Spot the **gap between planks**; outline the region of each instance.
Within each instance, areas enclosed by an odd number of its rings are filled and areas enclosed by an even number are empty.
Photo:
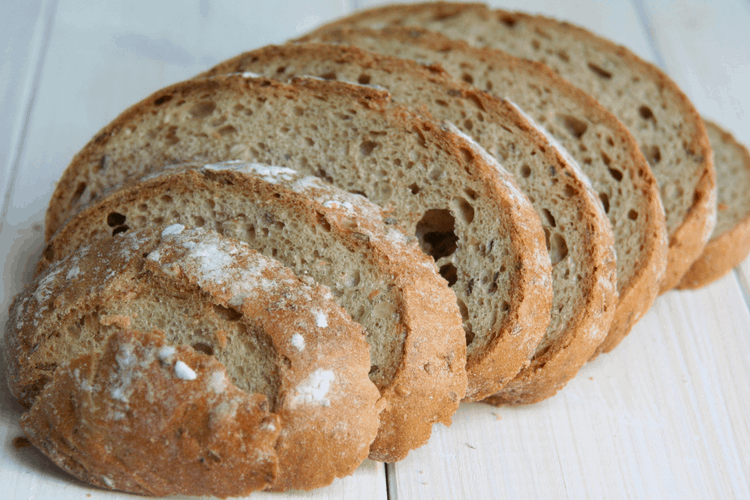
[[[35,101],[37,88],[40,80],[45,58],[49,45],[57,8],[58,0],[43,0],[41,15],[44,19],[42,30],[32,43],[33,47],[31,54],[32,63],[30,66],[34,68],[22,94],[23,110],[22,115],[19,120],[20,132],[14,136],[9,148],[11,152],[9,156],[10,165],[10,172],[8,176],[8,183],[3,194],[2,208],[0,212],[0,228],[4,225],[13,193],[18,172],[20,160],[23,154],[27,136],[29,124]]]

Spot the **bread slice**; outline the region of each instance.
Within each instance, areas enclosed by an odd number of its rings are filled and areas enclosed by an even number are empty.
[[[616,300],[615,259],[611,229],[597,197],[591,192],[586,179],[511,103],[494,99],[436,69],[428,70],[413,62],[370,53],[351,47],[316,44],[290,44],[283,46],[269,46],[239,55],[210,70],[205,76],[247,71],[282,80],[290,80],[303,74],[347,81],[360,81],[389,90],[395,101],[429,111],[435,118],[455,124],[462,132],[471,136],[510,172],[514,174],[521,189],[529,198],[542,221],[551,255],[553,268],[553,301],[551,321],[545,336],[535,350],[526,353],[535,359],[508,388],[511,402],[535,402],[553,395],[591,355],[609,330]],[[471,324],[467,322],[464,328],[471,333]]]
[[[606,338],[598,348],[597,352],[607,352],[614,348],[651,306],[658,294],[660,280],[665,270],[668,245],[664,214],[656,181],[632,134],[617,119],[590,96],[565,80],[540,63],[517,58],[499,50],[473,47],[462,41],[450,39],[438,33],[415,28],[394,27],[380,30],[342,28],[321,34],[315,39],[328,43],[346,44],[387,55],[415,60],[431,67],[438,65],[451,74],[491,94],[512,100],[554,136],[573,157],[589,179],[602,202],[613,229],[617,262],[617,285],[619,300],[613,322]],[[313,37],[303,37],[300,41],[308,41]]]
[[[736,140],[731,134],[714,123],[704,120],[714,154],[714,163],[717,175],[718,197],[717,223],[709,241],[699,259],[694,262],[677,287],[681,289],[693,289],[707,285],[723,276],[745,259],[750,251],[750,153],[747,148]]]
[[[672,80],[657,67],[644,61],[627,49],[573,25],[544,17],[489,8],[482,4],[436,2],[407,5],[391,5],[363,11],[320,28],[320,32],[336,27],[379,28],[390,25],[420,27],[468,42],[473,45],[503,50],[517,57],[542,62],[566,79],[595,98],[627,126],[636,138],[658,183],[666,214],[666,222],[669,239],[668,266],[661,285],[661,293],[675,286],[694,260],[700,255],[713,229],[716,210],[716,184],[711,151],[703,122],[692,104]]]
[[[244,75],[229,75],[181,83],[158,92],[126,111],[102,131],[74,159],[57,186],[48,213],[48,231],[55,228],[85,200],[98,196],[103,190],[171,162],[197,160],[210,162],[237,159],[278,165],[321,177],[345,190],[358,192],[391,211],[411,235],[419,235],[423,246],[438,256],[437,265],[452,285],[461,311],[472,326],[473,340],[467,349],[468,395],[495,393],[506,381],[497,376],[506,364],[507,346],[538,342],[547,326],[551,300],[551,268],[539,219],[508,173],[489,162],[475,146],[421,114],[394,103],[386,91],[337,82],[303,78],[292,85]]]
[[[277,489],[309,489],[329,484],[337,477],[350,474],[365,458],[378,429],[378,391],[368,378],[369,356],[363,330],[334,301],[329,289],[300,280],[288,268],[251,250],[247,245],[205,229],[186,230],[183,225],[171,225],[161,230],[135,231],[89,244],[51,267],[14,300],[6,340],[7,367],[12,391],[31,409],[21,420],[29,439],[68,472],[97,486],[151,495],[175,494],[236,496],[268,486]]]
[[[167,223],[206,227],[245,242],[257,251],[281,261],[299,276],[305,276],[329,287],[340,304],[358,322],[364,326],[371,349],[370,377],[382,394],[380,433],[371,448],[371,458],[394,462],[429,439],[433,422],[448,424],[466,390],[466,350],[460,314],[453,294],[428,257],[396,228],[395,221],[386,217],[381,209],[360,196],[344,192],[313,177],[304,177],[291,169],[238,162],[220,164],[174,166],[152,174],[147,179],[104,196],[76,216],[58,232],[47,248],[45,259],[61,259],[92,240],[115,240],[121,233]]]

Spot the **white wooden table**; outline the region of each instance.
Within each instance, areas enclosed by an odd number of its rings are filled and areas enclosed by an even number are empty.
[[[367,462],[354,475],[313,493],[259,494],[263,498],[479,499],[500,498],[750,498],[750,261],[724,279],[698,292],[672,292],[662,297],[615,352],[591,363],[557,396],[541,404],[520,408],[497,408],[476,404],[464,405],[455,416],[452,428],[436,427],[430,443],[396,465]],[[192,1],[0,0],[0,255],[4,255],[0,318],[4,323],[10,298],[23,286],[41,250],[43,215],[55,182],[75,152],[121,110],[163,86],[187,78],[236,53],[297,36],[319,24],[376,2],[358,0]],[[491,4],[557,16],[604,34],[664,68],[682,87],[702,114],[728,127],[743,143],[750,144],[750,4],[750,0],[623,0],[608,2],[593,0],[508,0]],[[0,377],[0,499],[24,500],[134,497],[90,488],[68,477],[34,448],[15,449],[11,441],[22,434],[17,422],[22,411],[7,391],[4,375]]]

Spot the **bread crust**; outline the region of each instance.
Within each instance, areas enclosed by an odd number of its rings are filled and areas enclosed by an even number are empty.
[[[370,450],[370,458],[392,462],[404,458],[408,451],[424,444],[429,438],[433,422],[448,424],[466,390],[465,347],[461,318],[452,293],[429,259],[395,227],[395,220],[386,226],[382,210],[362,197],[343,192],[313,177],[305,177],[289,169],[273,170],[241,162],[230,162],[223,164],[188,164],[167,167],[106,195],[80,212],[58,231],[48,246],[47,258],[63,259],[88,239],[108,239],[112,228],[106,224],[110,212],[122,214],[132,230],[151,225],[150,221],[139,222],[135,207],[146,201],[167,196],[174,200],[189,198],[193,192],[215,193],[223,191],[248,200],[248,205],[261,206],[272,220],[290,225],[281,208],[286,208],[309,226],[323,224],[329,229],[326,238],[340,242],[353,254],[364,255],[378,270],[381,278],[397,297],[398,323],[393,327],[406,337],[399,349],[402,357],[394,362],[397,368],[393,377],[378,385],[380,390],[380,431]],[[224,221],[231,220],[234,214],[225,205],[215,221],[205,215],[205,224],[221,228]],[[158,215],[168,223],[180,222],[188,224],[189,217],[175,218],[167,209]],[[50,263],[43,259],[40,264],[43,268]],[[239,210],[252,215],[252,209]]]
[[[142,155],[121,164],[105,154],[107,143],[127,140],[127,128],[143,117],[157,116],[191,97],[233,95],[235,103],[242,95],[268,103],[283,102],[307,103],[345,98],[360,116],[367,114],[370,128],[375,121],[385,130],[391,130],[404,140],[414,141],[426,155],[439,156],[441,162],[450,160],[450,171],[461,178],[481,199],[485,212],[493,214],[492,223],[497,225],[496,238],[500,241],[507,237],[512,243],[508,247],[511,263],[508,267],[509,309],[490,339],[488,347],[478,356],[470,356],[467,362],[468,371],[474,369],[476,385],[468,390],[489,395],[496,391],[504,382],[494,374],[507,369],[504,344],[519,335],[532,339],[547,328],[551,303],[551,271],[540,222],[529,202],[519,191],[509,174],[499,171],[473,150],[472,145],[452,132],[445,130],[426,114],[392,103],[388,92],[373,88],[314,79],[299,79],[289,85],[262,78],[229,75],[180,83],[162,90],[129,109],[104,129],[76,156],[59,183],[48,212],[58,220],[54,225],[48,225],[48,231],[63,220],[62,214],[70,214],[78,201],[70,196],[81,178],[90,185],[93,178],[97,183],[95,195],[101,191],[101,185],[116,184],[129,176],[138,177],[143,171],[130,171],[125,167],[153,168],[175,161],[194,161],[195,158],[178,158],[185,154],[185,148],[164,144],[157,148],[154,140],[143,146],[128,148],[128,154]],[[413,231],[427,207],[393,213],[409,231]],[[218,161],[229,159],[211,149],[202,149],[200,154],[213,155],[201,160]],[[429,179],[430,165],[423,162],[410,171]],[[367,192],[370,187],[361,179],[362,185],[341,186]],[[381,202],[378,191],[370,190],[367,197],[376,202]],[[407,193],[408,183],[394,187],[393,192]],[[404,158],[389,158],[409,165],[408,151],[404,151]],[[371,176],[370,169],[361,168],[359,178]],[[99,166],[106,156],[109,168],[100,171]],[[394,206],[385,200],[386,209],[395,210]],[[404,182],[393,176],[388,182]],[[263,142],[267,144],[274,138],[269,138]],[[449,200],[440,199],[446,206]],[[119,177],[109,176],[114,171]]]
[[[103,350],[79,357],[60,367],[30,410],[21,417],[21,426],[29,440],[63,469],[85,482],[106,489],[125,491],[141,495],[163,496],[176,494],[226,496],[243,496],[272,485],[278,475],[279,465],[274,447],[281,427],[278,416],[269,412],[267,399],[261,394],[246,394],[230,383],[223,395],[217,395],[204,386],[184,381],[175,381],[170,367],[166,367],[155,357],[158,350],[168,346],[159,333],[123,332],[112,334]],[[122,351],[128,351],[142,367],[137,372],[138,384],[129,395],[131,410],[121,412],[122,404],[106,389],[110,378],[118,377],[118,353]],[[215,372],[225,376],[224,366],[214,359],[202,356],[188,347],[176,347],[176,356],[194,370],[200,379],[207,381]],[[221,406],[233,407],[236,413],[232,418]],[[173,397],[178,390],[181,398]]]
[[[695,261],[676,287],[678,289],[696,289],[707,285],[719,279],[727,274],[744,260],[750,252],[750,212],[733,227],[717,235],[713,235],[704,249],[699,259]],[[715,151],[728,147],[735,149],[741,155],[745,175],[750,177],[750,152],[729,133],[714,123],[705,121],[706,128],[713,128],[715,133],[721,137],[722,144],[712,144]],[[721,175],[721,167],[717,165],[717,175]],[[721,192],[719,201],[721,204]]]
[[[619,298],[614,318],[607,337],[597,349],[597,353],[610,351],[628,334],[632,327],[650,308],[658,294],[660,281],[666,269],[668,243],[663,209],[656,181],[635,139],[623,124],[592,97],[563,79],[544,64],[514,57],[497,49],[472,47],[464,41],[451,39],[441,34],[418,28],[391,27],[378,30],[363,28],[336,28],[300,38],[297,42],[323,41],[327,43],[350,44],[366,49],[386,53],[380,45],[373,47],[369,40],[396,41],[405,47],[429,50],[430,60],[417,62],[428,63],[433,71],[446,61],[442,58],[448,53],[460,53],[463,65],[481,67],[480,74],[486,67],[501,69],[537,83],[542,88],[551,88],[555,96],[564,96],[577,116],[584,116],[593,124],[604,127],[629,160],[615,164],[624,172],[623,179],[627,182],[632,182],[633,190],[640,198],[637,207],[639,222],[636,231],[640,238],[636,244],[638,254],[632,258],[635,264],[631,270],[618,262],[617,283]],[[516,101],[523,107],[523,101],[510,89],[505,88],[496,80],[490,92]],[[624,255],[627,242],[619,244],[615,230],[615,245],[618,255]],[[614,179],[609,201],[616,204],[618,193]],[[588,165],[578,162],[585,173],[602,164]],[[232,60],[241,60],[240,55]],[[611,213],[610,221],[615,222]],[[228,63],[223,63],[212,71]]]
[[[675,286],[694,260],[698,258],[715,224],[716,204],[716,184],[711,151],[705,128],[699,115],[686,96],[666,74],[654,65],[643,60],[627,49],[577,26],[542,16],[489,8],[483,4],[473,4],[437,2],[421,4],[392,5],[361,11],[318,29],[313,34],[340,27],[402,25],[425,23],[430,21],[447,22],[452,18],[468,13],[476,14],[479,18],[489,20],[497,19],[510,29],[519,23],[528,23],[540,30],[549,29],[584,42],[592,48],[591,53],[610,54],[654,82],[661,91],[673,99],[682,117],[683,128],[691,128],[690,138],[685,145],[686,155],[685,159],[695,164],[695,170],[685,174],[695,178],[691,205],[675,223],[667,213],[667,227],[669,235],[669,247],[666,272],[660,286],[660,293],[664,293]],[[658,181],[661,174],[655,170],[655,175]],[[466,38],[475,34],[465,33]],[[482,44],[482,40],[476,40],[476,44]],[[660,181],[660,187],[664,193],[664,187]]]
[[[280,490],[318,488],[352,472],[365,459],[378,427],[378,391],[368,378],[369,356],[362,328],[334,303],[328,289],[303,283],[288,269],[233,240],[203,229],[187,230],[175,224],[162,231],[140,231],[93,243],[53,266],[14,300],[6,338],[7,369],[10,388],[23,404],[32,408],[25,424],[44,451],[73,474],[104,487],[161,495],[174,494],[233,496],[264,487]],[[210,355],[199,353],[197,347],[172,347],[163,338],[188,338],[187,342],[206,342],[220,331],[184,333],[168,330],[154,335],[117,337],[119,328],[140,325],[153,328],[148,310],[132,309],[135,300],[154,295],[163,304],[179,296],[179,306],[169,312],[188,325],[219,307],[228,319],[218,325],[240,322],[245,326],[223,348],[220,342]],[[270,369],[249,382],[244,374],[258,368],[245,366],[250,351],[267,340]],[[219,359],[229,360],[242,351],[242,368],[235,368],[230,382]],[[261,448],[256,456],[242,436],[252,437],[254,423],[260,426]],[[265,387],[263,394],[248,394],[233,387],[246,382],[251,387]],[[62,414],[58,408],[60,401],[73,396],[81,401]],[[294,331],[304,337],[303,349],[293,344]],[[93,338],[70,333],[94,327]],[[227,482],[235,463],[242,474]],[[323,324],[316,319],[321,313],[327,319]]]
[[[565,226],[564,235],[572,242],[573,237],[580,237],[586,241],[569,249],[583,278],[573,295],[576,302],[583,296],[583,302],[571,312],[559,313],[564,319],[556,321],[547,335],[555,337],[551,342],[565,342],[557,338],[577,337],[582,352],[592,353],[608,330],[616,299],[613,243],[611,229],[598,200],[580,171],[520,112],[509,102],[497,100],[452,78],[437,68],[426,69],[414,62],[371,53],[356,48],[321,44],[296,44],[281,46],[269,46],[239,55],[206,72],[205,76],[227,73],[253,72],[284,81],[297,75],[325,73],[338,79],[355,79],[364,74],[369,84],[389,89],[395,100],[425,109],[437,118],[461,124],[457,117],[460,101],[468,103],[466,109],[483,109],[482,121],[474,120],[471,129],[463,129],[468,134],[476,134],[481,145],[505,149],[511,135],[513,147],[543,159],[544,166],[532,167],[534,182],[517,177],[522,189],[532,189],[536,183],[547,182],[550,168],[555,172],[554,183],[548,189],[550,196],[556,196],[557,206],[538,199],[535,207],[539,215],[548,208],[560,224],[546,223],[545,229],[555,233]],[[546,379],[546,383],[558,388],[567,383],[567,377],[586,361],[578,355],[568,356],[580,347],[571,347],[554,355],[566,357],[571,367],[561,379],[538,368],[536,375]],[[526,343],[524,354],[513,373],[496,373],[498,379],[510,380],[525,365],[536,349]],[[521,162],[506,158],[503,165],[513,171],[521,169]],[[549,396],[556,391],[535,391],[536,396],[526,395],[530,401]],[[565,280],[563,272],[558,269],[553,275],[561,288]],[[578,336],[572,331],[579,327],[589,334]],[[571,222],[563,218],[566,212],[576,213]],[[483,399],[471,394],[465,400],[470,401]],[[435,98],[445,99],[441,105],[432,104]],[[527,190],[527,196],[538,196]],[[470,386],[473,373],[469,370]]]

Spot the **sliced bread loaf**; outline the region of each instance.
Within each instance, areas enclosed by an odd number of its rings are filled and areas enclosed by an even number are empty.
[[[82,479],[102,487],[152,495],[176,494],[234,496],[265,487],[277,489],[309,489],[330,484],[335,478],[350,474],[367,455],[378,428],[378,391],[368,378],[369,358],[363,330],[334,301],[328,289],[300,280],[288,268],[251,250],[247,245],[204,229],[185,230],[183,225],[171,225],[162,230],[133,231],[86,246],[52,266],[13,301],[6,339],[7,367],[11,389],[31,410],[21,420],[29,438],[63,468]]]
[[[466,390],[466,349],[460,315],[454,296],[429,259],[396,228],[395,220],[386,218],[381,209],[362,197],[339,190],[315,177],[304,177],[291,169],[238,162],[223,163],[173,166],[154,173],[138,183],[103,196],[73,218],[56,235],[47,247],[45,259],[62,259],[89,242],[101,239],[116,240],[121,233],[167,223],[209,228],[247,243],[250,247],[289,266],[298,276],[305,276],[329,287],[336,299],[355,320],[364,326],[371,349],[370,378],[381,392],[381,423],[378,437],[371,447],[371,458],[387,461],[397,461],[429,439],[433,422],[448,424]],[[327,323],[324,316],[317,323]]]
[[[595,194],[591,192],[587,181],[575,166],[509,102],[494,99],[436,69],[429,70],[413,62],[367,52],[351,47],[316,44],[290,44],[283,46],[270,46],[239,55],[210,70],[207,75],[250,71],[281,80],[288,80],[304,75],[363,82],[387,89],[395,101],[427,110],[437,119],[452,123],[475,140],[516,177],[518,184],[531,201],[544,227],[553,267],[553,301],[551,321],[544,338],[528,356],[533,355],[533,361],[507,386],[508,402],[531,403],[551,396],[569,380],[592,354],[609,329],[616,301],[615,259],[610,225]],[[471,321],[463,324],[469,336],[472,331]],[[441,255],[434,254],[439,266]]]
[[[664,214],[656,181],[634,138],[618,119],[591,97],[540,63],[514,57],[500,50],[474,47],[462,41],[448,38],[440,34],[416,28],[393,28],[379,30],[341,28],[324,33],[316,38],[323,42],[353,45],[368,50],[397,57],[415,60],[429,66],[439,65],[451,74],[489,93],[512,100],[554,136],[577,161],[597,192],[613,228],[617,261],[617,285],[619,300],[613,322],[606,338],[598,348],[598,352],[608,352],[616,346],[652,304],[658,294],[660,281],[665,270],[668,245]]]
[[[386,91],[337,82],[303,79],[289,85],[262,78],[228,75],[180,83],[162,90],[131,108],[100,132],[74,159],[56,188],[48,214],[48,232],[55,228],[84,201],[99,196],[103,190],[174,161],[242,159],[293,168],[325,179],[346,190],[358,192],[386,208],[437,257],[441,272],[453,286],[460,310],[472,326],[473,340],[467,349],[468,395],[494,393],[507,381],[498,377],[506,363],[506,343],[536,345],[547,328],[551,298],[551,267],[541,224],[527,198],[519,190],[508,173],[489,162],[477,147],[424,116],[392,102]]]
[[[750,153],[747,148],[736,140],[731,134],[712,122],[704,121],[714,154],[714,163],[717,177],[718,195],[717,223],[709,241],[699,259],[694,262],[688,272],[684,275],[677,288],[682,289],[699,288],[719,279],[744,260],[750,252]]]
[[[570,82],[594,97],[628,127],[637,140],[659,185],[669,238],[668,266],[661,285],[661,293],[675,286],[694,260],[701,254],[715,224],[716,191],[710,146],[702,120],[693,106],[672,80],[657,67],[644,61],[627,49],[578,27],[549,18],[489,8],[481,4],[435,2],[409,5],[391,5],[360,12],[321,28],[321,32],[334,27],[355,27],[414,26],[442,33],[452,38],[464,40],[473,45],[503,50],[515,56],[544,63]]]

